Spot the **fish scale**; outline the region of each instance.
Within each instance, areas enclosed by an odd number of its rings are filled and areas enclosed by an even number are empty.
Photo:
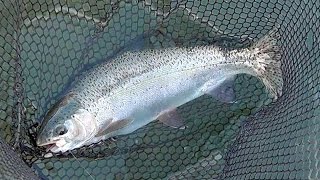
[[[174,48],[173,49],[161,50],[157,51],[153,50],[142,52],[128,52],[121,56],[115,59],[103,66],[98,67],[95,71],[91,71],[87,76],[84,77],[74,89],[74,91],[81,92],[77,95],[83,104],[85,104],[87,98],[93,97],[97,97],[108,96],[111,90],[119,86],[124,85],[135,77],[144,74],[153,70],[161,69],[167,67],[171,68],[173,67],[178,68],[180,63],[183,65],[182,68],[187,68],[182,62],[189,57],[183,54],[191,50],[195,51],[195,49],[185,48],[182,49]],[[190,68],[198,63],[202,63],[204,66],[208,65],[209,59],[201,59],[199,58],[192,62],[187,64]],[[217,48],[213,47],[211,55],[217,55],[213,52],[220,52]],[[179,56],[175,55],[177,52],[178,50]],[[201,53],[202,49],[197,52],[197,53]],[[90,87],[85,89],[82,87]],[[203,48],[209,48],[208,46]],[[88,104],[89,107],[92,104]],[[155,56],[151,59],[149,58]],[[161,56],[166,55],[168,56]]]

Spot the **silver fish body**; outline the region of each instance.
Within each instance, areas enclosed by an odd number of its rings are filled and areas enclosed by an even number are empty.
[[[225,79],[230,78],[237,74],[250,72],[252,75],[251,69],[240,63],[232,62],[228,63],[222,52],[218,49],[213,47],[202,47],[193,49],[179,48],[175,48],[163,50],[145,52],[140,54],[127,53],[114,60],[119,62],[125,60],[121,66],[123,67],[122,71],[124,76],[115,80],[116,84],[113,87],[108,84],[108,80],[105,77],[115,76],[119,71],[109,71],[114,67],[111,62],[109,67],[105,66],[98,68],[92,73],[88,75],[81,85],[75,88],[75,92],[80,92],[77,97],[86,110],[96,113],[98,124],[103,124],[106,119],[118,120],[132,118],[133,120],[131,124],[117,131],[117,135],[130,133],[154,120],[163,111],[177,107],[202,95],[212,88],[216,86]],[[94,79],[102,85],[97,84],[93,85],[91,79]],[[153,63],[148,63],[150,57],[154,58]],[[108,93],[99,92],[103,88]],[[85,91],[83,87],[89,87]],[[162,63],[165,58],[166,63]],[[127,72],[129,77],[126,78]],[[207,50],[202,48],[208,48]],[[132,74],[128,74],[132,71]]]
[[[190,48],[171,48],[155,50],[148,50],[137,52],[127,52],[104,64],[93,69],[75,84],[71,92],[73,96],[55,107],[54,113],[50,113],[42,127],[38,140],[38,145],[53,145],[50,150],[54,152],[62,151],[62,152],[89,144],[111,137],[130,133],[156,119],[182,105],[200,96],[207,94],[218,96],[216,89],[238,74],[246,73],[257,77],[262,80],[270,93],[276,98],[281,94],[282,80],[280,66],[280,53],[275,41],[277,34],[273,31],[249,48],[230,51],[226,51],[214,46],[202,46]],[[55,133],[57,126],[64,126],[64,133]]]

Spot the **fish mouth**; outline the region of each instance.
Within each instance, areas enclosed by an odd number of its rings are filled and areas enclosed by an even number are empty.
[[[60,140],[55,140],[57,141],[45,142],[47,143],[38,144],[38,146],[45,147],[46,148],[46,152],[47,152],[55,148],[57,148],[59,147],[55,144]]]
[[[58,148],[56,145],[56,143],[54,143],[46,145],[46,152],[52,151],[52,149]]]
[[[56,140],[47,142],[42,142],[41,143],[40,138],[37,143],[37,146],[45,146],[49,145],[54,144],[60,140]]]

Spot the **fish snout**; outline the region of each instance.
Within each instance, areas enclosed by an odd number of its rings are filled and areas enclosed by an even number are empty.
[[[43,146],[43,143],[44,145],[46,141],[45,138],[44,138],[40,136],[39,138],[38,136],[36,142],[37,146]]]
[[[48,145],[53,143],[50,138],[46,138],[46,137],[40,134],[37,138],[36,142],[37,146],[43,146]]]

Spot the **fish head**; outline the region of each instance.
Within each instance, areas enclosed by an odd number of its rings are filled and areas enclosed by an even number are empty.
[[[73,97],[69,95],[64,97],[53,106],[48,112],[44,118],[43,123],[41,124],[39,132],[37,138],[37,146],[47,146],[47,150],[55,153],[60,152],[64,152],[80,147],[87,141],[94,137],[97,130],[97,128],[95,120],[95,116],[87,110],[83,108],[79,103],[72,98]]]

